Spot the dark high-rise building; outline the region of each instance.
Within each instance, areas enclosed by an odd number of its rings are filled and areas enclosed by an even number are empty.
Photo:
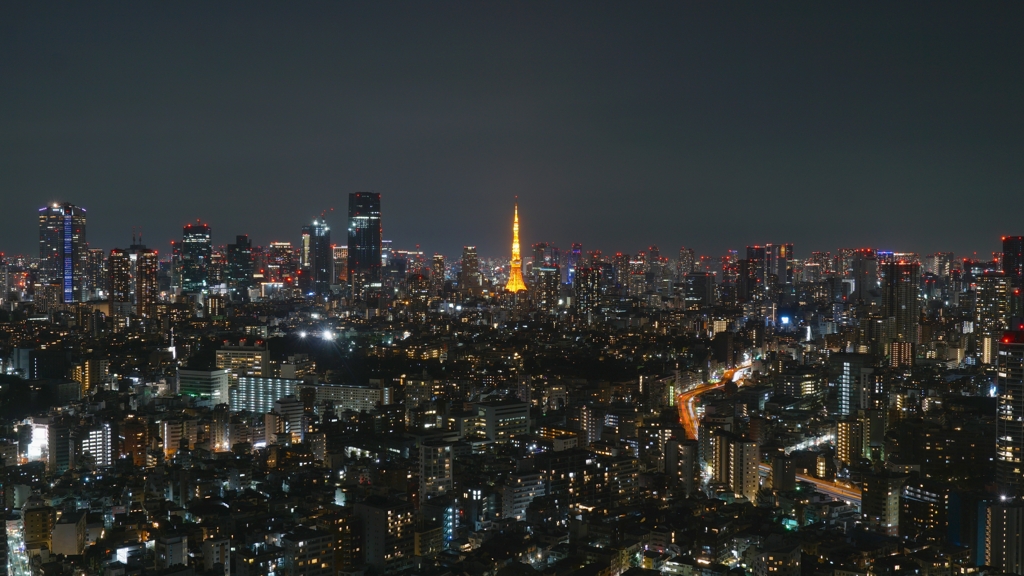
[[[878,287],[878,263],[876,251],[872,249],[858,249],[850,253],[850,267],[854,282],[853,292],[851,296],[852,303],[859,306],[869,305],[874,297],[873,293]],[[846,255],[843,250],[839,250],[845,262]]]
[[[183,227],[182,243],[180,247],[180,261],[183,292],[200,292],[209,286],[209,268],[212,258],[212,245],[210,228],[208,224],[197,223],[187,225]]]
[[[785,243],[766,246],[767,271],[765,276],[774,276],[777,285],[792,284],[792,272],[790,264],[793,259],[793,243]]]
[[[714,298],[714,275],[707,272],[692,272],[684,275],[685,295],[685,301],[688,309],[697,309],[712,305]]]
[[[766,285],[767,263],[766,253],[770,251],[770,247],[758,246],[746,246],[747,259],[749,268],[749,272],[756,281],[759,287]]]
[[[920,265],[914,262],[901,260],[884,263],[883,311],[883,318],[895,318],[895,340],[917,345],[921,310],[918,295],[920,280]]]
[[[379,282],[382,263],[382,237],[381,198],[379,193],[357,192],[349,194],[348,250],[349,248],[348,266],[349,276],[352,282],[361,285],[368,283]]]
[[[1024,491],[1024,405],[1024,330],[1012,330],[1004,333],[998,343],[996,388],[997,396],[996,441],[996,481],[1003,496],[1013,496]]]
[[[312,291],[318,299],[330,293],[330,286],[333,282],[333,265],[334,255],[330,240],[330,229],[324,220],[315,220],[310,228],[309,247],[309,271]]]
[[[39,208],[39,231],[40,253],[39,276],[44,283],[58,283],[62,294],[61,301],[67,303],[81,300],[86,288],[86,273],[88,253],[88,246],[86,236],[86,212],[84,208],[65,203]]]
[[[589,317],[597,310],[600,300],[600,283],[601,269],[596,267],[579,267],[574,276],[574,305],[576,312],[580,319],[589,321]]]
[[[226,247],[227,271],[227,281],[229,288],[242,293],[246,292],[253,284],[253,253],[251,241],[247,235],[238,235],[234,244],[230,244]]]
[[[482,288],[482,277],[480,271],[479,262],[476,246],[464,246],[461,263],[461,268],[459,278],[459,288],[465,295],[480,295]]]
[[[1024,236],[1006,236],[1002,238],[1003,247],[1002,258],[1002,267],[1003,271],[1011,280],[1013,286],[1019,288],[1024,288]]]

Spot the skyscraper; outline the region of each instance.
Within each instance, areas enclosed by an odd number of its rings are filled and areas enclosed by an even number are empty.
[[[182,292],[198,292],[209,286],[209,266],[212,259],[212,248],[211,233],[209,225],[196,222],[196,224],[189,224],[183,227],[182,243],[180,249],[181,272],[182,278]]]
[[[227,281],[229,288],[243,294],[253,285],[253,253],[251,241],[247,235],[237,235],[235,243],[227,245]]]
[[[432,290],[435,294],[440,294],[443,290],[445,282],[445,269],[446,265],[444,256],[436,253],[433,256],[430,273]]]
[[[1013,286],[1019,288],[1024,288],[1024,236],[1006,236],[1002,238],[1003,248],[1002,265],[1003,271],[1011,280]]]
[[[1010,279],[1003,272],[985,272],[976,278],[975,301],[975,331],[985,333],[997,333],[1007,328],[1010,319],[1011,297]]]
[[[266,281],[279,282],[291,276],[295,271],[296,267],[294,251],[291,242],[284,242],[276,241],[269,244],[267,252],[267,266],[265,272]]]
[[[918,299],[918,293],[920,281],[920,264],[904,260],[885,262],[884,267],[883,318],[895,318],[895,340],[917,345],[920,319],[920,303]]]
[[[582,243],[573,243],[567,260],[567,283],[573,284],[575,277],[576,271],[580,264],[582,257]]]
[[[589,321],[591,315],[597,311],[600,299],[600,269],[595,267],[579,267],[576,272],[574,280],[574,305],[577,315],[583,320]]]
[[[997,396],[996,444],[996,481],[1003,496],[1011,496],[1020,493],[1024,487],[1024,465],[1021,460],[1024,455],[1024,325],[1015,330],[1006,331],[998,343],[996,388]]]
[[[464,246],[461,263],[461,269],[459,277],[459,287],[462,292],[467,295],[479,295],[482,288],[482,280],[476,246]]]
[[[679,258],[677,261],[677,277],[681,278],[685,277],[685,275],[695,271],[696,261],[694,249],[682,247],[679,252]]]
[[[875,250],[867,248],[853,251],[848,254],[841,248],[840,252],[842,261],[846,261],[847,256],[849,256],[850,268],[854,281],[853,293],[851,297],[852,303],[859,306],[865,306],[871,303],[873,296],[872,292],[878,288],[878,262]]]
[[[379,282],[382,263],[382,237],[381,200],[380,193],[356,192],[349,194],[348,255],[348,275],[354,286],[362,286],[368,283]]]
[[[535,270],[537,280],[533,290],[537,301],[537,305],[540,310],[550,314],[556,312],[558,307],[560,282],[561,278],[560,267],[556,264],[545,264]]]
[[[510,266],[509,278],[506,287],[507,291],[513,293],[523,292],[527,290],[522,274],[522,262],[520,252],[519,230],[518,207],[518,202],[515,206],[513,228],[513,233],[512,254]]]
[[[333,265],[334,261],[334,255],[330,240],[330,230],[325,221],[321,220],[314,220],[310,228],[309,245],[309,271],[312,284],[311,289],[318,299],[330,293],[330,285],[334,283]]]
[[[86,289],[86,266],[88,254],[88,246],[86,238],[86,209],[65,203],[39,208],[40,280],[47,283],[56,282],[60,284],[63,302],[68,303],[82,300],[83,293]]]
[[[110,314],[123,317],[130,315],[149,317],[153,316],[159,293],[158,274],[158,253],[140,244],[134,244],[127,249],[112,249],[108,260],[109,280],[108,300],[110,304]]]

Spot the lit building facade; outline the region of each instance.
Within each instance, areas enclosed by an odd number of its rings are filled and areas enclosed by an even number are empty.
[[[69,303],[82,300],[87,289],[86,274],[88,251],[86,232],[86,209],[71,204],[65,203],[39,208],[39,277],[45,283],[59,283],[62,302]]]

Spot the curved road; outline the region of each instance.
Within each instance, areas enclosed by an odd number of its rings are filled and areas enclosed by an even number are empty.
[[[699,419],[696,414],[695,404],[698,397],[705,393],[723,386],[728,382],[741,381],[751,364],[747,364],[736,368],[727,370],[719,381],[714,383],[705,383],[690,390],[677,395],[677,404],[680,422],[689,438],[698,439]],[[861,502],[861,490],[803,474],[796,474],[797,481],[811,483],[817,491],[843,501],[859,506]],[[772,469],[766,464],[760,464],[761,473],[769,473]]]

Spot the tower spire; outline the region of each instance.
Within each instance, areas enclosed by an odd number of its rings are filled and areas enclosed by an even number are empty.
[[[509,279],[506,286],[506,290],[513,293],[523,292],[527,290],[522,274],[522,263],[520,251],[519,230],[518,207],[517,196],[516,199],[513,226],[513,236],[511,266],[509,275]]]

